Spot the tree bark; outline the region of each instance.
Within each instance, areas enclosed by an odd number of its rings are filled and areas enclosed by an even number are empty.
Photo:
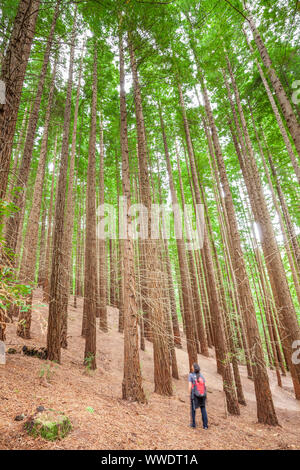
[[[209,300],[213,326],[214,330],[214,335],[216,354],[217,359],[222,365],[222,369],[223,387],[225,394],[228,412],[233,415],[239,415],[240,412],[235,391],[235,388],[229,361],[225,335],[222,314],[220,308],[220,300],[218,296],[214,272],[213,267],[213,263],[206,224],[204,227],[203,256],[207,277],[207,287],[209,294],[208,296]],[[182,114],[190,164],[195,194],[196,204],[202,204],[198,183],[197,174],[191,138],[190,133],[183,97],[181,86],[179,82],[177,82],[179,94],[179,98]]]
[[[103,332],[108,332],[107,317],[107,287],[106,264],[106,244],[105,239],[100,239],[99,242],[99,290],[100,312],[100,320],[99,324],[100,328]],[[103,121],[100,115],[100,160],[99,183],[99,200],[100,206],[104,204],[105,200],[104,199],[104,152],[103,129]]]
[[[165,336],[161,334],[161,331],[166,331],[166,320],[161,300],[162,296],[160,281],[160,272],[157,242],[151,239],[151,206],[152,208],[151,194],[147,164],[147,154],[145,129],[140,88],[135,57],[132,40],[129,33],[128,40],[133,81],[135,109],[137,126],[138,148],[138,152],[141,181],[141,201],[148,211],[148,238],[141,241],[144,249],[146,268],[144,275],[147,274],[147,287],[148,291],[147,300],[149,303],[151,311],[151,331],[153,342],[154,364],[154,374],[155,392],[164,395],[172,395],[172,381],[170,367],[169,353],[167,340]]]
[[[86,220],[86,235],[85,258],[84,296],[84,304],[83,309],[86,316],[85,339],[85,345],[84,362],[86,366],[92,369],[96,369],[96,287],[97,277],[95,256],[96,250],[96,208],[95,197],[96,193],[95,188],[95,171],[97,112],[97,44],[95,40],[94,47],[93,82],[92,89],[91,120],[89,148],[89,152],[87,176]]]
[[[184,240],[183,235],[182,238],[176,237],[176,239],[181,283],[182,297],[184,311],[187,345],[187,349],[189,357],[189,366],[191,370],[193,363],[197,363],[197,349],[195,341],[193,328],[194,326],[193,321],[194,315],[192,299],[192,290],[190,280]],[[165,127],[160,109],[160,120],[166,160],[172,202],[174,210],[179,206],[173,179],[173,176],[168,146],[165,131]],[[207,356],[205,349],[203,351]],[[202,345],[205,348],[205,344]]]
[[[70,124],[73,75],[73,70],[74,54],[76,31],[76,12],[75,15],[71,43],[70,60],[66,99],[64,115],[64,123],[60,170],[58,182],[53,236],[52,259],[52,264],[50,288],[50,296],[47,339],[47,343],[48,359],[60,363],[61,357],[61,313],[63,298],[63,293],[62,284],[63,274],[62,270],[63,264],[63,247],[64,225],[65,208],[69,147]]]
[[[138,309],[135,283],[134,260],[134,246],[131,234],[131,217],[129,214],[129,210],[131,202],[130,175],[128,152],[127,117],[125,83],[124,56],[122,34],[120,31],[119,36],[119,55],[120,77],[120,110],[121,124],[120,133],[122,160],[122,176],[123,194],[127,199],[127,211],[126,215],[127,221],[127,236],[123,242],[124,284],[124,371],[122,386],[122,393],[123,399],[141,402],[146,402],[146,398],[142,385],[142,379],[140,367],[138,336]]]
[[[52,225],[53,213],[54,191],[55,178],[57,159],[57,134],[55,138],[54,151],[53,168],[50,198],[50,202],[48,214],[48,229],[46,247],[45,262],[44,271],[41,275],[41,281],[43,289],[43,302],[49,302],[49,286],[50,264],[51,243],[52,239]]]
[[[63,277],[61,281],[63,286],[63,299],[61,317],[62,321],[61,332],[61,346],[66,349],[68,345],[67,337],[68,321],[68,307],[70,288],[70,275],[72,259],[72,244],[74,225],[74,214],[76,199],[76,184],[74,187],[75,171],[76,139],[77,135],[77,128],[79,104],[81,85],[81,81],[83,57],[84,46],[83,45],[81,56],[75,106],[71,151],[69,167],[68,185],[65,211],[66,211],[64,227],[63,244],[63,251],[64,255],[63,262]]]
[[[261,79],[263,83],[268,97],[273,111],[281,134],[285,143],[286,147],[292,163],[293,167],[299,183],[300,185],[300,168],[297,159],[296,155],[295,155],[290,141],[282,119],[276,103],[269,86],[268,82],[265,77],[263,70],[257,59],[255,59]],[[251,53],[254,52],[251,44],[248,39],[246,32],[244,31],[245,36]],[[300,126],[298,130],[300,132]]]
[[[274,68],[267,49],[249,11],[249,23],[255,42],[263,63],[266,69],[276,95],[288,128],[298,153],[300,156],[300,126],[287,95],[286,94],[283,86]],[[297,170],[296,166],[298,180],[300,181],[299,165]]]
[[[249,135],[245,118],[240,99],[238,90],[229,60],[227,59],[230,74],[237,105],[242,125],[243,134],[245,139],[246,146],[243,139],[230,92],[228,96],[230,101],[237,129],[240,135],[240,144],[242,148],[242,153],[239,153],[241,167],[248,192],[253,213],[257,224],[261,233],[261,242],[278,314],[284,330],[285,336],[285,348],[289,358],[289,367],[291,371],[295,390],[296,397],[300,400],[300,364],[292,364],[291,360],[293,352],[292,345],[294,341],[300,338],[300,331],[293,303],[291,297],[279,250],[276,241],[270,217],[264,196],[258,171]]]
[[[256,317],[256,313],[250,285],[246,269],[236,217],[233,201],[217,130],[214,119],[209,99],[208,94],[200,68],[198,67],[199,76],[201,83],[205,106],[206,113],[208,117],[215,154],[217,161],[220,179],[224,196],[224,203],[228,219],[230,230],[228,230],[229,238],[229,245],[231,256],[238,292],[239,300],[244,321],[246,325],[253,376],[254,380],[257,406],[257,416],[259,422],[276,425],[278,423],[272,398],[266,366],[264,362],[263,351]]]
[[[42,201],[43,190],[47,157],[49,128],[52,108],[56,71],[56,61],[55,61],[48,100],[48,106],[45,119],[44,131],[41,146],[40,155],[33,195],[33,203],[30,211],[24,244],[22,262],[19,277],[21,282],[34,286],[35,277],[36,259],[38,241],[39,225]],[[32,294],[27,300],[27,307],[26,311],[20,311],[18,326],[17,331],[18,336],[28,339],[30,338]]]
[[[0,106],[0,166],[1,170],[0,187],[0,199],[4,198],[6,193],[10,164],[14,135],[24,79],[35,31],[35,27],[40,5],[40,0],[20,0],[10,40],[2,65],[0,78],[4,82],[6,87],[5,94],[6,103]]]
[[[8,220],[7,227],[7,245],[12,252],[15,252],[19,233],[21,225],[20,225],[22,209],[25,203],[25,191],[29,176],[33,150],[35,137],[39,115],[40,107],[47,71],[50,55],[51,48],[53,41],[56,24],[60,11],[60,6],[61,0],[57,0],[53,18],[45,50],[42,68],[39,77],[38,86],[32,110],[29,119],[24,150],[18,173],[17,182],[18,190],[14,196],[13,203],[20,209]]]

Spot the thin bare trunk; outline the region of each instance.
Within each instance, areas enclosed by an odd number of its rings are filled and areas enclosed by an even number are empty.
[[[55,82],[56,70],[56,63],[55,61],[52,77],[48,101],[48,106],[45,119],[44,131],[41,146],[40,156],[34,188],[33,197],[33,202],[30,213],[24,244],[22,262],[19,277],[22,282],[29,284],[34,285],[35,278],[36,258],[38,241],[39,223],[41,210],[43,189],[44,183],[47,158],[48,141],[48,137],[52,106]],[[31,316],[31,311],[32,295],[27,301],[27,309],[24,311],[20,310],[19,321],[17,331],[18,335],[24,338],[30,338]]]
[[[206,270],[208,295],[214,331],[214,335],[216,354],[217,358],[222,365],[222,370],[223,386],[225,394],[228,411],[231,414],[239,416],[240,412],[235,391],[235,387],[229,362],[223,323],[222,313],[220,309],[220,300],[218,296],[211,252],[206,224],[204,226],[203,255],[204,263]],[[182,113],[187,145],[190,164],[195,194],[196,204],[202,205],[199,187],[194,155],[190,133],[181,87],[178,81],[178,87],[180,103]]]
[[[271,221],[263,191],[256,163],[238,90],[228,57],[227,59],[229,70],[243,131],[243,137],[241,132],[236,113],[230,92],[228,94],[239,135],[239,142],[243,152],[239,154],[241,167],[248,192],[253,213],[261,234],[261,241],[269,277],[280,320],[285,331],[285,348],[289,358],[289,367],[291,371],[293,379],[296,397],[300,399],[300,364],[292,364],[293,344],[300,336],[300,332],[294,307],[291,297],[279,250],[276,241]]]
[[[186,333],[188,356],[189,354],[189,364],[190,368],[197,360],[197,349],[194,336],[193,323],[194,315],[192,299],[192,291],[189,274],[184,238],[179,238],[177,235],[176,240],[178,256],[180,275],[181,281],[182,297],[184,312]],[[164,145],[165,155],[169,180],[169,184],[171,193],[172,203],[175,210],[178,205],[178,200],[174,184],[171,164],[163,119],[160,110],[160,117],[161,127]],[[204,348],[205,355],[208,355]],[[205,347],[204,343],[202,347]]]
[[[249,23],[255,42],[263,63],[266,69],[279,103],[288,128],[298,153],[300,156],[300,125],[298,122],[290,102],[282,84],[274,68],[267,49],[249,11]],[[293,161],[292,162],[295,170],[299,181],[300,181],[299,165],[297,169],[297,167]]]
[[[104,332],[108,332],[107,317],[107,287],[106,264],[106,246],[105,239],[99,239],[99,292],[100,312],[99,310],[100,317],[99,328]],[[100,206],[104,204],[104,153],[103,128],[103,122],[100,114],[100,161],[99,184],[99,202]]]
[[[95,256],[96,250],[96,213],[95,190],[96,137],[97,121],[97,43],[95,40],[94,46],[93,84],[92,89],[91,120],[89,148],[89,152],[87,176],[86,218],[86,234],[85,257],[84,297],[84,304],[83,309],[86,316],[85,335],[85,346],[84,361],[85,365],[91,369],[96,369],[96,287],[97,277]]]
[[[214,150],[217,162],[221,184],[224,195],[224,203],[228,219],[229,248],[238,290],[239,301],[247,331],[248,342],[250,350],[250,357],[255,387],[257,406],[257,413],[258,421],[274,425],[278,424],[272,397],[265,363],[263,353],[252,294],[244,259],[236,216],[231,192],[217,130],[214,119],[209,99],[208,94],[200,68],[198,66],[199,77],[201,81],[203,95],[205,103],[205,109],[209,122]],[[212,157],[213,159],[213,149],[209,148]]]
[[[41,275],[41,281],[43,288],[43,302],[49,302],[49,287],[50,265],[50,256],[51,250],[52,230],[53,209],[54,195],[54,190],[55,178],[57,159],[57,135],[56,135],[54,147],[54,158],[53,167],[51,188],[50,201],[48,216],[48,229],[46,246],[46,250],[44,271]]]
[[[52,263],[50,289],[50,298],[47,337],[47,343],[48,359],[57,361],[59,364],[61,357],[61,313],[63,298],[62,280],[63,278],[63,247],[64,225],[65,208],[69,147],[70,124],[71,112],[71,105],[73,74],[74,53],[76,32],[76,13],[75,15],[72,33],[69,72],[64,117],[64,124],[60,171],[58,182],[53,236]]]
[[[262,68],[257,59],[255,59],[258,69],[268,97],[273,111],[281,134],[285,143],[286,147],[292,163],[293,167],[299,183],[300,185],[300,168],[297,159],[296,155],[295,155],[290,141],[282,119],[276,103]],[[249,47],[252,53],[254,52],[251,44],[248,39],[246,32],[244,31],[245,36]]]
[[[74,117],[71,152],[69,167],[68,185],[66,201],[64,230],[63,241],[63,251],[64,255],[63,262],[64,263],[63,270],[63,279],[61,280],[63,287],[63,300],[61,316],[62,321],[61,332],[61,346],[66,349],[68,344],[67,339],[67,329],[68,307],[70,288],[69,289],[70,281],[70,276],[72,257],[72,242],[74,226],[74,214],[76,199],[76,183],[74,186],[75,164],[76,144],[77,130],[78,114],[81,85],[81,79],[84,47],[83,45],[79,72]]]

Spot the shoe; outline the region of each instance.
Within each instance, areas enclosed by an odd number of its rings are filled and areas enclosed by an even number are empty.
[[[192,428],[196,428],[196,425],[190,424],[189,426]]]
[[[207,430],[209,428],[207,427],[203,427],[203,429]]]

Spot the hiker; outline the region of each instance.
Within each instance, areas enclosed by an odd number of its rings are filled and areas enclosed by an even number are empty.
[[[190,427],[196,428],[195,416],[196,414],[196,409],[200,407],[202,416],[203,429],[208,429],[208,421],[206,409],[206,389],[205,380],[200,371],[200,366],[195,362],[192,367],[192,371],[189,375],[188,382],[189,380],[189,391],[191,403],[191,422]]]

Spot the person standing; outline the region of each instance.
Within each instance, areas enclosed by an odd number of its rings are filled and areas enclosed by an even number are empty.
[[[189,388],[191,411],[191,422],[190,427],[196,428],[195,418],[196,414],[196,409],[200,407],[202,417],[203,429],[208,429],[208,419],[206,409],[206,399],[207,397],[205,380],[203,376],[200,372],[200,366],[195,362],[192,367],[192,371],[189,375],[188,382],[189,380]]]

